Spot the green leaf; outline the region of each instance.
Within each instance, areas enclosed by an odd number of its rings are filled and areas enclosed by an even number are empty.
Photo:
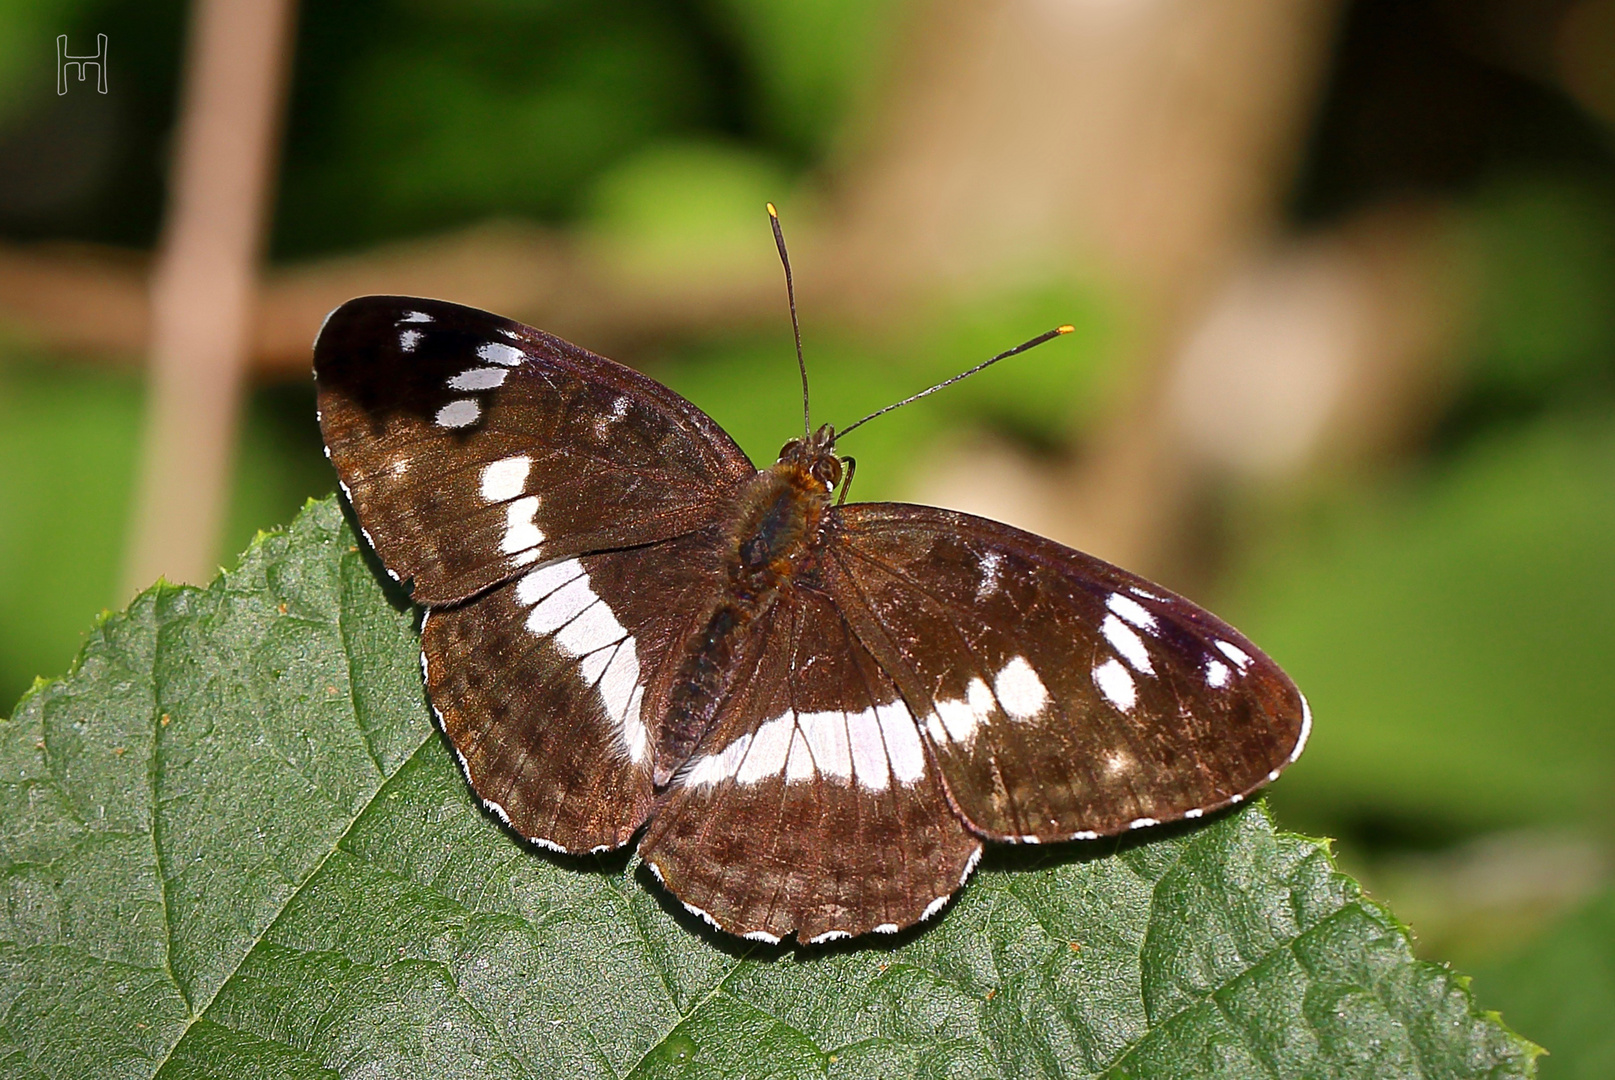
[[[36,689],[0,728],[0,854],[5,892],[0,912],[0,1076],[225,1077],[1091,1076],[1528,1076],[1535,1049],[1475,1007],[1460,976],[1412,958],[1405,930],[1334,868],[1322,843],[1277,833],[1260,805],[1201,825],[1072,850],[998,852],[937,925],[892,943],[814,950],[748,948],[694,925],[630,857],[566,860],[528,851],[478,808],[432,727],[420,686],[411,611],[386,595],[332,500],[311,505],[286,532],[260,539],[235,570],[204,590],[158,586],[97,627],[74,673]]]

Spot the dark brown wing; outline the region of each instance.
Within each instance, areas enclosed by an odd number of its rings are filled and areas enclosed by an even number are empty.
[[[1298,757],[1311,723],[1306,701],[1281,669],[1230,626],[1180,596],[1090,556],[996,522],[934,508],[897,503],[841,506],[830,516],[822,577],[855,631],[909,700],[938,764],[953,804],[972,829],[989,838],[1028,842],[1089,838],[1202,814],[1245,798]]]
[[[351,300],[330,314],[316,342],[314,359],[321,425],[328,454],[368,539],[394,577],[414,580],[414,600],[437,605],[460,600],[537,563],[590,551],[651,542],[685,533],[709,521],[753,466],[726,433],[689,402],[651,379],[540,331],[480,310],[419,298],[372,296]]]
[[[683,640],[706,610],[719,573],[717,536],[710,528],[650,546],[566,559],[543,565],[462,605],[431,609],[423,626],[422,666],[430,698],[474,791],[516,832],[545,847],[576,853],[623,845],[650,813],[656,726]]]
[[[684,905],[729,933],[774,942],[794,932],[807,943],[873,932],[895,932],[937,912],[968,875],[982,849],[949,808],[938,776],[903,699],[825,597],[788,590],[763,624],[754,658],[704,741],[677,775],[638,849],[654,871]]]

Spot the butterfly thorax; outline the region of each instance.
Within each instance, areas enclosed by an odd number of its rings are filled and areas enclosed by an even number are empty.
[[[830,504],[831,474],[839,474],[839,461],[832,471],[793,441],[774,466],[758,472],[744,485],[727,516],[723,586],[708,616],[696,624],[701,627],[685,643],[683,660],[671,689],[655,757],[654,783],[663,787],[692,752],[711,725],[736,673],[750,653],[756,621],[773,607],[783,590],[814,573],[814,557],[824,516]]]

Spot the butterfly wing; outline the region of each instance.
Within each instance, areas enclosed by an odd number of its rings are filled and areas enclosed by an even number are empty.
[[[1098,559],[999,523],[941,509],[901,504],[858,504],[831,512],[823,580],[858,635],[910,702],[956,808],[973,830],[990,838],[1033,842],[1095,837],[1199,815],[1243,799],[1298,757],[1311,723],[1305,699],[1281,669],[1234,629],[1189,601]]]
[[[982,849],[949,809],[943,789],[903,699],[827,598],[804,590],[788,590],[759,629],[742,675],[701,745],[675,777],[638,849],[654,871],[686,906],[727,932],[771,942],[794,932],[806,943],[871,932],[893,932],[937,912],[968,875]]]
[[[367,538],[392,574],[413,581],[416,602],[439,605],[462,599],[537,563],[593,551],[652,542],[688,532],[711,520],[753,466],[724,430],[683,398],[644,375],[539,331],[479,310],[420,298],[369,296],[349,301],[330,314],[316,341],[314,361],[321,427],[326,448]]]
[[[471,785],[485,804],[520,834],[545,847],[571,852],[598,850],[624,844],[651,812],[653,758],[659,718],[682,642],[705,613],[720,573],[717,531],[707,528],[654,545],[569,558],[544,564],[465,603],[430,611],[422,630],[422,665],[430,698]]]

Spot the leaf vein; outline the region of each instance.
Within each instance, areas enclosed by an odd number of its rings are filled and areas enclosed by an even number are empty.
[[[695,1003],[672,1024],[664,1035],[648,1048],[623,1076],[633,1076],[649,1057],[667,1042],[668,1038],[724,989],[730,979],[743,968],[751,953],[749,949],[742,956],[736,959],[732,965],[701,1000]]]
[[[355,723],[378,777],[386,777],[385,767],[370,732],[363,719],[357,693],[354,666],[354,650],[350,642],[346,616],[346,606],[339,597],[337,602],[336,625],[343,652],[347,679],[347,695]]]
[[[190,1004],[191,1014],[178,1037],[158,1062],[154,1074],[161,1071],[195,1023],[205,1015],[224,988],[230,984],[259,944],[273,932],[292,904],[318,875],[376,801],[391,776],[386,776],[365,801],[342,832],[297,886],[286,896],[274,918],[266,925],[253,942],[253,947],[245,950],[200,1010]],[[430,739],[423,736],[421,743],[409,756],[403,759],[391,775],[395,776],[430,744]]]
[[[189,1014],[195,1014],[189,989],[179,977],[174,966],[175,938],[176,930],[172,914],[169,877],[164,868],[160,806],[161,779],[160,774],[161,709],[157,700],[159,695],[153,676],[153,706],[150,722],[152,734],[151,747],[147,769],[148,790],[151,803],[150,815],[150,835],[153,858],[153,870],[156,877],[164,928],[164,966]],[[161,635],[156,638],[157,649],[161,648]],[[155,672],[157,659],[154,655],[153,666]]]

